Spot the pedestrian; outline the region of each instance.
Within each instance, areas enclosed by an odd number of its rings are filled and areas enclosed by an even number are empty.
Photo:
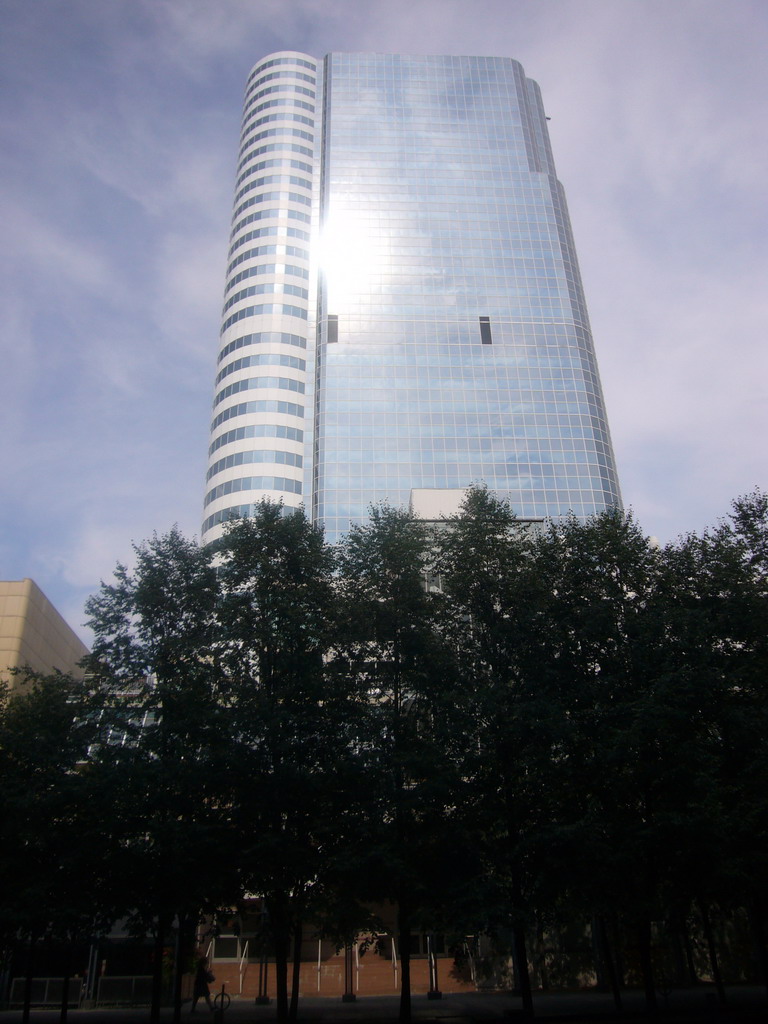
[[[209,968],[209,962],[207,957],[202,957],[198,962],[194,983],[191,1013],[195,1012],[197,1002],[200,997],[204,998],[210,1011],[213,1012],[213,1006],[211,1002],[209,986],[215,979],[215,977]]]

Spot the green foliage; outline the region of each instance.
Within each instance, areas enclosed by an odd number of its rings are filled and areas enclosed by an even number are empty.
[[[0,889],[0,938],[6,940],[47,935],[68,938],[96,930],[102,921],[94,880],[98,874],[100,821],[92,806],[93,784],[85,765],[94,733],[87,691],[76,681],[59,673],[50,677],[24,672],[18,686],[10,694],[4,687],[0,701],[0,874],[5,881]]]
[[[417,918],[428,905],[435,914],[440,900],[448,904],[462,838],[454,827],[461,782],[454,748],[461,731],[456,691],[457,677],[453,650],[445,645],[440,627],[444,597],[426,585],[434,558],[433,541],[424,524],[407,511],[374,506],[368,524],[354,527],[340,553],[338,583],[343,621],[336,657],[344,664],[365,711],[359,722],[358,763],[367,788],[359,804],[361,833],[366,836],[368,868],[360,895],[405,904]]]
[[[416,927],[461,936],[485,932],[525,963],[527,939],[538,981],[572,981],[586,972],[591,921],[605,972],[612,959],[631,977],[681,969],[685,944],[697,968],[711,947],[686,936],[709,928],[733,977],[745,956],[747,920],[760,953],[768,884],[768,496],[759,491],[735,501],[730,519],[659,549],[623,511],[532,527],[485,488],[471,488],[458,515],[433,529],[405,511],[379,506],[333,551],[305,516],[264,501],[253,517],[232,523],[214,552],[171,532],[137,547],[134,569],[121,566],[86,606],[96,640],[84,688],[65,678],[36,679],[26,691],[0,697],[0,870],[15,882],[0,895],[0,926],[4,937],[85,930],[130,912],[141,931],[241,902],[245,893],[263,896],[280,968],[280,1015],[287,1014],[286,961],[289,935],[303,922],[342,941],[368,923],[372,901],[397,903],[403,936]]]
[[[220,708],[214,613],[219,589],[209,552],[173,531],[136,548],[136,565],[132,573],[119,565],[114,586],[104,585],[85,607],[96,639],[88,666],[103,695],[101,741],[93,752],[93,771],[113,809],[105,818],[122,877],[123,913],[132,913],[141,929],[151,928],[159,917],[168,920],[190,908],[195,915],[203,905],[215,905],[219,880],[211,879],[207,866],[219,843],[223,820],[212,781],[224,746],[224,724]]]

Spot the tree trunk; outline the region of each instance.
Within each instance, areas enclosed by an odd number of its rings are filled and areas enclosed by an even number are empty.
[[[726,1006],[726,996],[718,961],[716,947],[708,909],[704,901],[700,899],[698,902],[708,949],[709,957],[713,980],[715,985],[720,1006]]]
[[[593,913],[590,923],[591,946],[596,980],[596,987],[599,992],[607,992],[610,988],[605,964],[605,960],[599,939],[599,931],[597,915]]]
[[[688,982],[688,973],[682,936],[679,929],[679,923],[676,919],[670,924],[669,931],[669,937],[672,959],[674,964],[673,983],[675,987],[684,987]]]
[[[534,982],[537,982],[539,988],[546,992],[549,988],[549,974],[547,966],[546,955],[545,935],[544,928],[541,918],[537,917],[536,923],[534,973]]]
[[[525,927],[522,917],[523,898],[522,887],[516,868],[512,868],[512,896],[514,908],[517,918],[512,925],[514,968],[515,966],[516,985],[522,1000],[524,1017],[529,1020],[533,1020],[534,1014],[531,983],[528,962]]]
[[[34,965],[35,936],[30,936],[27,957],[22,1018],[22,1024],[28,1024],[30,1017],[30,1012],[32,988]]]
[[[617,982],[620,989],[625,987],[626,983],[625,980],[626,972],[625,967],[624,944],[624,935],[619,915],[614,911],[610,916],[610,920],[606,922],[606,931],[611,942],[611,948],[613,953]]]
[[[410,941],[410,931],[411,927],[410,914],[401,901],[398,905],[397,923],[398,927],[398,940],[400,948],[401,974],[401,989],[399,1011],[399,1021],[403,1024],[408,1024],[411,1018]]]
[[[513,956],[516,987],[521,997],[523,1006],[523,1015],[526,1020],[532,1020],[534,1015],[531,984],[528,964],[525,931],[523,925],[518,922],[512,925],[513,947]]]
[[[696,970],[692,945],[690,935],[688,929],[687,922],[683,921],[683,927],[682,938],[687,966],[688,970],[689,984],[693,986],[699,984],[699,979]]]
[[[622,1000],[619,982],[613,955],[605,921],[602,915],[595,915],[593,919],[593,927],[595,931],[596,942],[599,955],[611,993],[613,997],[615,1006],[618,1011],[622,1011]]]
[[[637,934],[640,962],[647,1008],[650,1014],[658,1015],[658,1008],[651,952],[651,923],[649,919],[644,919],[637,926]]]
[[[681,962],[678,969],[679,977],[678,984],[696,986],[699,980],[696,973],[688,926],[688,912],[683,909],[678,909],[674,917],[674,937],[676,945],[676,959]]]
[[[160,914],[158,918],[155,936],[150,1015],[151,1024],[158,1024],[160,1017],[160,1013],[162,997],[163,967],[163,954],[167,920],[165,914]]]
[[[301,919],[296,922],[294,933],[293,967],[291,993],[289,1009],[289,1022],[295,1022],[297,1018],[300,982],[301,956],[303,933]]]
[[[768,991],[768,954],[766,948],[766,937],[762,902],[758,894],[753,894],[748,902],[747,910],[752,934],[756,961],[761,981]]]
[[[65,966],[65,974],[62,980],[62,996],[60,1008],[60,1016],[59,1018],[60,1024],[66,1024],[67,1020],[68,1012],[69,993],[72,964],[72,948],[70,942],[67,947]]]
[[[287,910],[287,897],[285,893],[278,893],[270,897],[267,901],[275,958],[276,1007],[278,1024],[287,1024],[288,1018],[288,957],[290,941],[290,929]]]
[[[183,961],[186,945],[186,937],[187,919],[185,914],[180,912],[178,916],[178,923],[174,953],[173,994],[173,1024],[179,1024],[181,1017],[183,969]]]

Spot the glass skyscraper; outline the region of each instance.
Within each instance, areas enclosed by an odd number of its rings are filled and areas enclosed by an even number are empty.
[[[322,62],[300,53],[280,52],[258,62],[247,82],[213,412],[203,540],[214,540],[231,513],[247,514],[261,497],[282,498],[287,508],[304,504],[332,539],[365,517],[370,502],[408,503],[414,489],[440,496],[482,481],[509,501],[521,517],[584,516],[621,502],[618,481],[564,193],[556,177],[539,88],[515,61],[505,58],[330,53]]]

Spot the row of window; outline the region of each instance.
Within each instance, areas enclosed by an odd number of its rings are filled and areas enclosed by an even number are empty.
[[[306,280],[309,280],[309,273],[307,269],[288,264],[261,264],[242,271],[235,275],[227,284],[225,290],[225,294],[243,280],[255,276],[266,274],[285,274],[299,277]]]
[[[292,82],[286,83],[282,84],[277,84],[265,86],[250,99],[246,105],[245,109],[258,99],[271,94],[288,92],[292,94],[297,94],[315,99],[316,97],[315,87],[316,83],[311,81],[312,88]]]
[[[289,493],[302,494],[302,483],[295,479],[267,476],[252,477],[240,478],[226,482],[215,487],[206,494],[204,502],[204,507],[220,497],[232,493],[236,493],[243,490],[281,490]]]
[[[220,510],[207,518],[203,523],[202,529],[204,533],[219,524],[239,518],[246,518],[255,514],[258,507],[256,504],[251,503],[230,507]],[[293,514],[298,510],[290,505],[285,505],[281,510],[281,514],[285,516]]]
[[[257,65],[250,74],[246,84],[249,86],[255,77],[265,70],[272,67],[279,66],[290,65],[294,67],[301,67],[317,72],[317,64],[297,57],[279,57],[265,61]]]
[[[270,282],[251,286],[236,293],[225,303],[222,312],[224,313],[239,301],[252,296],[262,294],[283,294],[292,295],[304,299],[308,299],[308,290],[300,287],[280,282]]]
[[[382,447],[407,447],[412,438],[419,438],[417,445],[438,443],[436,439],[461,438],[467,443],[474,438],[510,438],[517,450],[591,450],[593,417],[585,410],[583,415],[530,414],[517,415],[515,425],[524,429],[511,433],[511,411],[500,408],[492,411],[484,401],[460,408],[445,401],[439,408],[418,391],[411,391],[412,400],[398,404],[395,411],[373,405],[370,401],[362,400],[350,408],[351,403],[341,404],[330,399],[322,420],[325,432],[344,439],[349,446],[362,443],[360,439],[381,438]],[[462,384],[458,381],[453,393],[463,393]],[[570,430],[581,426],[584,432],[573,434]],[[595,441],[596,450],[603,450],[600,441]],[[569,428],[569,434],[561,434],[563,427]],[[376,370],[372,367],[370,375],[375,376]]]
[[[305,394],[305,384],[290,378],[264,376],[264,377],[251,378],[235,382],[229,385],[216,394],[214,401],[214,407],[230,396],[247,390],[273,388],[292,391],[301,394]]]
[[[254,248],[240,255],[229,264],[227,268],[227,276],[237,266],[247,260],[267,255],[279,255],[292,256],[309,260],[309,250],[293,246],[282,244],[271,244]]]
[[[251,145],[266,138],[273,137],[282,137],[280,136],[299,138],[314,143],[314,134],[301,129],[289,128],[285,125],[277,128],[263,130],[243,141],[240,150],[240,158],[237,168],[238,174],[245,163],[251,159],[254,154],[253,151],[243,155],[244,150]],[[302,147],[301,151],[306,153],[306,155],[313,155]],[[274,148],[290,148],[287,146],[279,145]]]
[[[333,387],[326,387],[325,425],[355,421],[359,415],[383,417],[390,414],[419,410],[424,414],[428,411],[444,422],[451,422],[451,414],[455,413],[457,423],[463,423],[466,416],[487,414],[501,417],[521,428],[544,424],[555,434],[564,434],[567,428],[598,429],[604,421],[593,415],[592,408],[577,396],[531,392],[524,394],[509,391],[502,386],[471,386],[459,378],[452,382],[446,382],[440,387],[414,385],[406,389],[398,386],[354,388],[345,381],[332,380]]]
[[[310,234],[304,230],[288,226],[269,225],[251,231],[239,237],[230,248],[228,255],[230,256],[238,249],[254,239],[271,236],[282,236],[299,239],[306,242],[310,241]],[[259,214],[259,218],[273,215],[273,211],[265,211]],[[297,251],[295,255],[303,256],[305,251]]]
[[[239,404],[226,408],[214,418],[211,425],[211,432],[229,419],[245,415],[261,413],[278,413],[298,417],[303,420],[305,415],[304,406],[279,400],[258,400]]]
[[[293,219],[306,224],[311,224],[311,215],[288,208],[269,208],[265,210],[260,210],[248,215],[234,225],[230,237],[234,239],[238,236],[242,228],[249,224],[262,219],[281,218]],[[249,235],[244,239],[239,239],[230,246],[229,255],[245,241],[253,237]],[[295,236],[308,239],[309,235],[303,232]],[[290,234],[290,228],[286,231]]]
[[[244,187],[235,195],[234,200],[236,202],[249,192],[268,184],[287,184],[306,188],[311,190],[312,184],[311,180],[294,175],[266,175],[248,184]],[[280,160],[273,163],[279,164]]]
[[[295,317],[304,320],[308,320],[308,313],[306,309],[287,304],[271,303],[267,303],[243,308],[234,313],[224,321],[220,330],[220,335],[236,322],[249,317],[270,314],[280,314]]]
[[[261,463],[270,463],[286,465],[302,468],[303,464],[302,456],[289,452],[274,450],[250,450],[232,454],[214,463],[208,471],[206,477],[206,482],[225,469],[244,464]]]
[[[235,442],[257,437],[268,437],[281,438],[301,443],[304,439],[304,431],[296,428],[277,424],[268,424],[254,424],[227,431],[215,439],[209,448],[209,456],[222,447]]]
[[[594,358],[589,331],[567,318],[548,318],[542,321],[520,317],[494,317],[494,325],[498,324],[498,333],[509,347],[506,354],[517,357],[526,365],[548,367],[582,367],[594,370]],[[454,347],[466,344],[473,317],[449,319],[454,314],[446,312],[446,319],[422,321],[407,326],[379,325],[368,316],[340,321],[366,345],[388,345],[387,360],[396,360],[407,352],[406,364],[410,365],[432,353],[461,355]],[[354,354],[348,353],[345,359],[352,360]]]
[[[460,488],[468,486],[473,479],[478,480],[477,468],[470,465],[437,466],[428,468],[388,466],[384,464],[362,468],[352,466],[349,472],[340,471],[317,484],[317,492],[320,498],[335,502],[342,499],[345,493],[359,488],[370,495],[371,503],[387,497],[394,498],[393,491],[403,490],[407,501],[411,488]],[[482,479],[493,490],[502,492],[511,490],[530,495],[537,493],[546,500],[546,494],[556,500],[563,500],[563,496],[580,494],[584,492],[604,493],[611,490],[598,475],[573,478],[569,481],[546,481],[536,477],[502,472],[498,474],[488,473]],[[538,515],[548,514],[542,508]]]
[[[380,456],[361,453],[357,459],[327,460],[319,467],[319,477],[322,486],[329,487],[352,481],[361,487],[366,483],[375,483],[378,476],[410,478],[420,481],[431,481],[435,473],[449,473],[460,478],[472,479],[516,481],[518,486],[556,487],[577,489],[588,480],[596,481],[601,468],[593,464],[564,466],[542,466],[538,464],[461,458],[452,457],[448,452],[441,458],[428,458],[426,453],[423,459],[393,458],[384,459]],[[421,482],[416,486],[429,486],[428,482]]]
[[[475,174],[474,165],[456,167],[452,172],[436,173],[427,179],[424,172],[409,167],[404,158],[401,163],[393,164],[378,161],[364,171],[356,164],[347,164],[340,159],[338,175],[346,185],[355,185],[355,197],[378,195],[384,190],[395,198],[414,196],[420,202],[422,198],[449,197],[492,199],[497,198],[509,203],[516,202],[516,213],[535,213],[541,209],[556,210],[559,204],[549,191],[532,187],[523,175],[491,169]],[[470,181],[464,176],[468,173],[472,174]],[[402,156],[400,151],[394,150],[397,155]]]
[[[302,124],[314,129],[315,124],[314,120],[303,115],[295,114],[281,113],[262,116],[246,129],[242,132],[243,141],[240,148],[239,155],[242,153],[246,146],[250,145],[254,138],[250,136],[251,132],[265,124],[276,122],[290,122]],[[307,134],[304,136],[309,140],[314,141],[314,136]],[[263,137],[260,135],[255,138]]]
[[[338,543],[348,533],[352,522],[358,523],[366,522],[370,513],[370,504],[364,496],[357,503],[334,506],[328,509],[324,506],[315,510],[315,514],[323,524],[326,541],[331,544]],[[547,516],[558,517],[572,514],[583,519],[605,509],[606,505],[603,495],[593,495],[590,502],[570,502],[546,513]],[[532,501],[521,502],[518,496],[501,492],[498,497],[507,498],[514,502],[514,511],[522,520],[531,519],[538,522],[542,519],[541,505]],[[408,498],[407,493],[403,499],[402,504],[407,504]],[[225,521],[228,515],[218,521]]]
[[[310,113],[315,113],[315,107],[313,104],[299,100],[277,99],[263,102],[254,108],[252,112],[244,119],[242,126],[242,133],[250,131],[250,122],[265,110],[275,108],[286,108],[303,109]],[[256,120],[253,124],[258,125],[264,123],[263,120]],[[314,125],[314,120],[307,123]]]
[[[267,331],[248,334],[235,339],[222,348],[217,360],[218,364],[232,352],[249,345],[278,343],[306,349],[308,343],[304,337],[286,332]]]
[[[571,446],[567,450],[562,442],[556,450],[547,450],[546,443],[541,450],[528,447],[523,439],[509,436],[510,430],[502,437],[491,438],[465,435],[457,433],[451,436],[397,436],[383,437],[370,428],[366,434],[351,439],[345,435],[340,437],[321,437],[320,442],[327,451],[334,451],[334,461],[364,462],[387,462],[436,463],[468,461],[478,466],[502,462],[522,466],[606,466],[609,455],[603,454],[603,446],[584,441],[567,443]],[[581,448],[575,451],[575,445],[581,443]]]
[[[244,113],[258,100],[265,96],[280,93],[289,93],[293,95],[303,95],[313,99],[317,98],[314,89],[291,83],[285,84],[269,85],[253,95],[250,99],[246,99],[243,112]],[[248,90],[249,95],[252,90]]]
[[[251,84],[246,90],[244,99],[247,101],[248,96],[257,88],[266,82],[279,79],[284,80],[290,80],[305,81],[314,86],[316,83],[316,75],[308,75],[302,72],[294,71],[279,71],[266,74]]]
[[[313,151],[308,147],[292,143],[270,143],[259,147],[248,153],[241,163],[241,167],[256,157],[269,152],[290,152],[299,153],[308,157],[313,157]],[[288,160],[277,158],[273,161],[264,161],[242,172],[236,180],[235,187],[243,180],[256,170],[279,163],[284,163],[289,166],[295,166],[299,169],[303,169],[308,173],[313,173],[313,168],[309,165],[305,164],[301,161]]]
[[[358,422],[366,423],[376,416],[381,430],[391,422],[397,425],[397,418],[410,414],[417,417],[421,423],[433,422],[435,429],[445,426],[449,435],[456,430],[491,421],[492,416],[498,424],[509,423],[511,416],[520,427],[544,426],[554,436],[559,436],[567,428],[597,429],[605,422],[578,396],[557,397],[550,392],[521,394],[517,392],[510,398],[509,390],[503,386],[470,387],[458,377],[454,382],[433,387],[428,380],[422,387],[416,384],[408,388],[400,388],[396,385],[385,388],[355,386],[344,381],[337,385],[335,380],[325,386],[326,399],[324,421],[327,427],[340,424],[343,430]],[[525,436],[542,436],[533,431],[526,429]],[[371,376],[375,377],[378,368],[371,366]]]
[[[490,318],[487,316],[479,316],[479,334],[480,340],[483,345],[492,345],[493,341],[490,323]],[[338,332],[339,320],[338,315],[328,314],[328,318],[327,340],[329,344],[338,341]],[[462,338],[462,343],[465,344],[471,340],[468,338]],[[404,364],[408,365],[412,365],[410,361],[406,363],[404,359]],[[461,361],[457,365],[462,366]]]
[[[285,192],[277,191],[275,192],[265,192],[260,195],[253,197],[241,204],[234,210],[233,217],[235,217],[245,210],[253,206],[264,202],[286,200],[293,201],[307,206],[311,206],[312,201],[311,197],[292,192]],[[311,188],[311,182],[306,185]]]
[[[285,366],[302,371],[306,370],[306,361],[293,356],[272,353],[254,355],[235,360],[220,371],[216,378],[217,385],[223,378],[237,371],[251,366],[262,365],[276,365]]]
[[[463,185],[472,193],[478,187],[482,189],[490,185],[507,188],[522,201],[539,205],[543,203],[559,205],[562,201],[560,196],[554,192],[547,178],[540,174],[533,176],[529,170],[514,170],[519,161],[510,159],[507,152],[484,153],[481,160],[467,159],[445,164],[440,160],[437,165],[430,165],[429,177],[426,171],[401,144],[390,143],[373,146],[357,160],[354,147],[355,132],[350,132],[350,144],[348,153],[342,145],[337,165],[343,180],[361,188],[400,184],[404,178],[425,188],[427,182],[439,187],[437,191]],[[461,145],[455,144],[456,155],[461,155]],[[466,177],[470,169],[472,178]]]
[[[313,174],[313,166],[302,161],[285,157],[277,157],[269,159],[263,160],[256,163],[241,174],[236,181],[235,188],[244,180],[258,171],[273,167],[282,167],[300,170],[308,174]],[[280,147],[274,146],[274,150]]]
[[[564,448],[582,440],[586,445],[588,450],[592,448],[596,450],[602,445],[608,450],[610,444],[607,432],[586,427],[564,427],[548,423],[544,417],[537,417],[544,422],[532,423],[533,417],[529,417],[523,422],[513,424],[518,433],[523,432],[549,443],[562,443]],[[338,447],[345,445],[350,429],[343,425],[335,428],[325,427],[322,435],[329,445],[333,442]],[[389,423],[378,423],[378,436],[392,438],[401,436],[397,422]],[[364,429],[360,424],[366,415],[365,403],[361,403],[355,422],[358,430],[365,430],[366,435],[371,434],[370,421],[366,416]],[[395,422],[404,415],[393,409],[389,418]],[[461,428],[457,432],[461,437]]]
[[[588,387],[583,380],[567,381],[536,378],[520,379],[514,369],[509,375],[491,363],[487,367],[435,364],[431,369],[427,363],[418,368],[395,367],[374,361],[353,368],[338,366],[323,381],[330,398],[343,402],[347,395],[352,401],[357,394],[367,401],[395,399],[407,404],[421,397],[424,410],[431,409],[433,401],[445,396],[448,401],[455,398],[455,409],[475,403],[481,409],[484,402],[492,398],[505,401],[514,412],[546,411],[553,413],[581,415],[599,415],[601,397],[598,387]]]
[[[388,291],[344,295],[338,296],[334,304],[351,318],[374,318],[395,320],[405,318],[416,319],[441,316],[447,304],[441,297],[439,290],[429,293],[405,293],[402,302],[392,301],[397,297]],[[490,308],[499,319],[511,314],[522,317],[561,318],[571,316],[575,320],[578,314],[565,295],[545,297],[520,295],[513,304],[508,293],[499,288],[496,293],[483,295],[483,307]],[[467,296],[467,305],[451,307],[461,316],[470,315],[476,307],[475,296]]]

